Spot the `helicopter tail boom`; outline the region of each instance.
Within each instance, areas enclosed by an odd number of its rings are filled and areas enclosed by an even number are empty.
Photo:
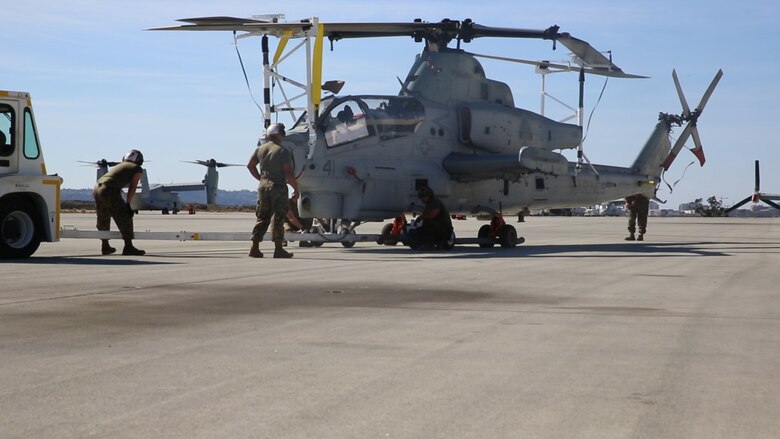
[[[663,121],[659,121],[634,162],[631,169],[640,174],[656,177],[660,176],[662,169],[664,157],[668,156],[670,150],[672,146],[668,136],[669,132],[669,126]]]

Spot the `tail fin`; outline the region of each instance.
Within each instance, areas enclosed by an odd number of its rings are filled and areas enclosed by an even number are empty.
[[[660,177],[664,160],[669,153],[672,145],[669,139],[669,126],[665,121],[661,120],[657,125],[637,157],[632,167],[635,171],[641,174],[656,177]]]
[[[143,173],[141,180],[141,188],[144,195],[145,197],[150,191],[150,187],[149,185],[147,173],[145,169],[144,168]]]

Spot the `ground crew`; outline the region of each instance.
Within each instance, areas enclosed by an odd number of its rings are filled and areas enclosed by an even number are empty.
[[[638,194],[625,197],[626,207],[629,213],[628,227],[629,235],[625,240],[630,241],[636,240],[640,241],[644,240],[643,236],[646,232],[647,222],[649,210],[649,198],[641,194]],[[639,228],[639,232],[638,236],[635,236],[637,221]]]
[[[294,174],[291,153],[280,145],[286,134],[284,124],[278,123],[269,125],[266,131],[267,142],[257,148],[250,158],[247,167],[251,175],[259,181],[257,206],[256,213],[257,220],[253,229],[251,238],[252,242],[249,253],[249,257],[262,258],[263,254],[259,249],[259,245],[267,231],[273,216],[272,236],[275,246],[273,258],[292,258],[293,254],[284,250],[284,220],[287,216],[289,205],[287,183],[293,187],[292,200],[297,200],[299,196],[297,179]]]
[[[429,246],[440,247],[442,243],[447,241],[450,237],[453,231],[452,221],[449,213],[443,202],[435,196],[433,190],[429,187],[425,186],[418,189],[418,197],[423,204],[424,208],[419,218],[422,220],[422,225],[414,230],[414,235],[418,242],[422,246]]]
[[[98,179],[93,191],[93,196],[96,204],[97,222],[97,231],[109,231],[111,218],[113,218],[121,234],[124,241],[123,255],[144,255],[145,251],[135,248],[132,243],[133,235],[133,211],[130,204],[135,195],[136,190],[143,173],[143,156],[140,151],[133,149],[124,156],[122,162],[112,167],[108,172]],[[102,239],[101,252],[105,256],[113,253],[117,250],[110,246],[108,239]],[[126,202],[122,196],[123,187],[128,187]]]

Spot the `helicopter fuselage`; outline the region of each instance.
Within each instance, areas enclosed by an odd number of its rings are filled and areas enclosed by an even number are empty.
[[[501,213],[513,215],[533,209],[586,206],[638,193],[653,197],[660,166],[641,166],[648,161],[659,161],[669,151],[668,126],[659,123],[634,166],[630,168],[607,166],[577,166],[555,150],[577,148],[581,139],[581,127],[557,122],[532,112],[514,107],[511,91],[506,84],[486,78],[479,62],[472,56],[460,50],[449,50],[419,54],[398,96],[371,95],[335,97],[324,100],[316,120],[317,142],[309,158],[308,132],[301,127],[290,129],[284,144],[293,150],[301,194],[299,209],[302,216],[367,220],[381,220],[394,217],[403,212],[419,212],[422,208],[415,192],[421,186],[430,186],[452,213]]]

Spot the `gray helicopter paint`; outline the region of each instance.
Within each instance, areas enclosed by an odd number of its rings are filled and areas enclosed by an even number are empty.
[[[425,44],[425,50],[415,58],[398,95],[417,99],[424,110],[424,117],[411,118],[391,136],[385,136],[383,108],[364,105],[371,99],[394,97],[363,96],[327,97],[317,109],[312,108],[313,96],[308,96],[309,119],[288,131],[288,142],[296,159],[296,171],[301,175],[299,208],[302,215],[358,219],[383,219],[419,209],[415,190],[422,185],[430,185],[454,213],[489,212],[515,213],[531,208],[584,206],[638,193],[654,196],[662,168],[668,168],[689,136],[693,136],[700,163],[705,162],[695,123],[723,73],[719,71],[695,111],[690,113],[677,79],[673,76],[684,111],[683,115],[664,114],[631,168],[569,163],[557,150],[578,146],[581,129],[565,124],[558,124],[516,107],[509,85],[488,78],[475,56],[460,50],[461,45],[482,37],[543,39],[564,45],[580,62],[579,73],[630,78],[642,77],[625,73],[600,51],[554,26],[542,30],[503,28],[479,25],[468,19],[462,21],[446,19],[437,24],[416,20],[412,23],[282,23],[227,17],[206,17],[181,20],[186,24],[156,29],[251,32],[255,35],[302,38],[309,37],[312,24],[321,24],[320,32],[332,42],[350,38],[407,36]],[[342,120],[340,105],[349,99],[362,113]],[[575,71],[569,66],[505,58],[506,60],[533,64],[540,68]],[[684,126],[683,133],[672,148],[668,137],[672,126]],[[462,120],[464,106],[469,111],[469,125]],[[456,40],[457,50],[446,47]],[[476,125],[470,125],[472,109]],[[346,126],[338,127],[334,120],[342,121]]]
[[[375,220],[391,218],[403,212],[418,212],[421,207],[416,195],[417,187],[424,184],[432,188],[453,213],[498,212],[514,215],[529,209],[582,206],[640,193],[652,196],[661,171],[660,164],[670,148],[668,125],[658,124],[631,168],[595,166],[598,175],[588,165],[580,169],[552,150],[577,146],[571,140],[572,132],[581,133],[580,127],[556,122],[510,106],[514,101],[507,85],[486,78],[480,63],[472,56],[457,50],[443,49],[438,52],[425,52],[417,57],[400,93],[418,99],[424,107],[424,116],[412,134],[383,141],[376,133],[335,147],[327,147],[320,125],[316,149],[311,160],[306,159],[308,135],[302,129],[291,129],[285,142],[295,154],[297,172],[304,171],[299,181],[301,192],[299,207],[302,216]],[[501,108],[496,117],[518,117],[516,134],[503,135],[502,153],[489,152],[485,144],[477,145],[462,138],[458,111],[464,104],[477,109]],[[523,136],[518,127],[530,125],[536,133],[551,132],[550,138],[565,139],[558,142],[531,142]],[[343,96],[329,102],[330,106],[321,109],[320,118],[336,105],[350,100],[356,108],[362,99],[374,99],[378,96]],[[368,110],[364,116],[371,127],[372,115]]]
[[[181,209],[182,203],[179,198],[178,192],[203,190],[207,186],[202,183],[186,183],[167,185],[150,185],[148,181],[148,176],[145,168],[140,183],[140,191],[136,193],[130,204],[133,210],[156,210],[176,212]]]

